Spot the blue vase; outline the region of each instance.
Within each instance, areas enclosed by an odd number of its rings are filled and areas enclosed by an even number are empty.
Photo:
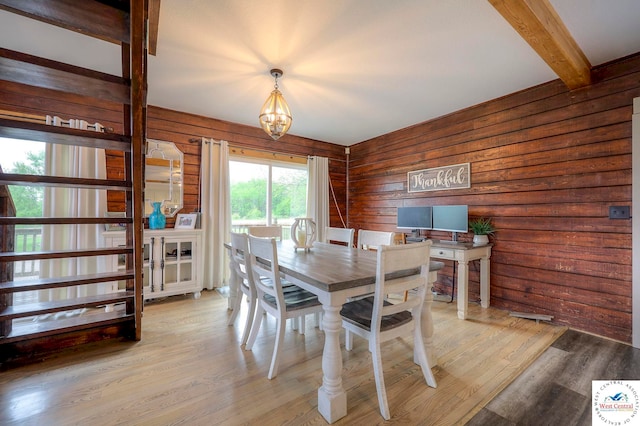
[[[166,224],[166,219],[161,210],[161,202],[152,202],[153,210],[149,217],[149,229],[164,229]]]

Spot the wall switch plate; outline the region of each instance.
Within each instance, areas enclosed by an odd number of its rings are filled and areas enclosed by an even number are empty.
[[[609,219],[630,219],[630,207],[628,206],[610,206],[609,209]]]

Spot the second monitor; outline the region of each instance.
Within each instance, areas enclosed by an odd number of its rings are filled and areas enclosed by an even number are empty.
[[[448,231],[452,232],[452,241],[456,241],[458,232],[467,233],[468,231],[468,205],[446,205],[444,206],[433,206],[433,212],[432,229],[435,230]]]

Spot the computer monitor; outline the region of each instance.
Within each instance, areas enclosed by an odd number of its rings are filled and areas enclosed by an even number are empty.
[[[432,229],[452,232],[452,240],[457,241],[457,232],[468,233],[468,205],[446,205],[444,206],[433,206],[433,212]]]
[[[400,228],[411,229],[416,236],[420,229],[432,229],[432,208],[427,206],[420,206],[418,207],[398,207],[397,212],[397,227]]]

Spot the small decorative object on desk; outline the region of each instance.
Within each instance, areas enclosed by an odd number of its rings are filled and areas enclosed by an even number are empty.
[[[309,251],[316,239],[316,225],[311,218],[296,218],[291,227],[291,238],[294,243],[295,249],[301,248],[307,251]]]
[[[197,221],[198,213],[191,213],[189,214],[178,214],[175,223],[174,228],[179,229],[195,229],[196,221]]]
[[[495,229],[491,223],[491,219],[485,218],[477,218],[469,221],[469,227],[474,234],[473,241],[474,245],[485,245],[489,243],[488,236],[495,234]]]
[[[149,229],[164,229],[166,225],[166,218],[161,211],[161,202],[152,202],[153,210],[149,217]]]

